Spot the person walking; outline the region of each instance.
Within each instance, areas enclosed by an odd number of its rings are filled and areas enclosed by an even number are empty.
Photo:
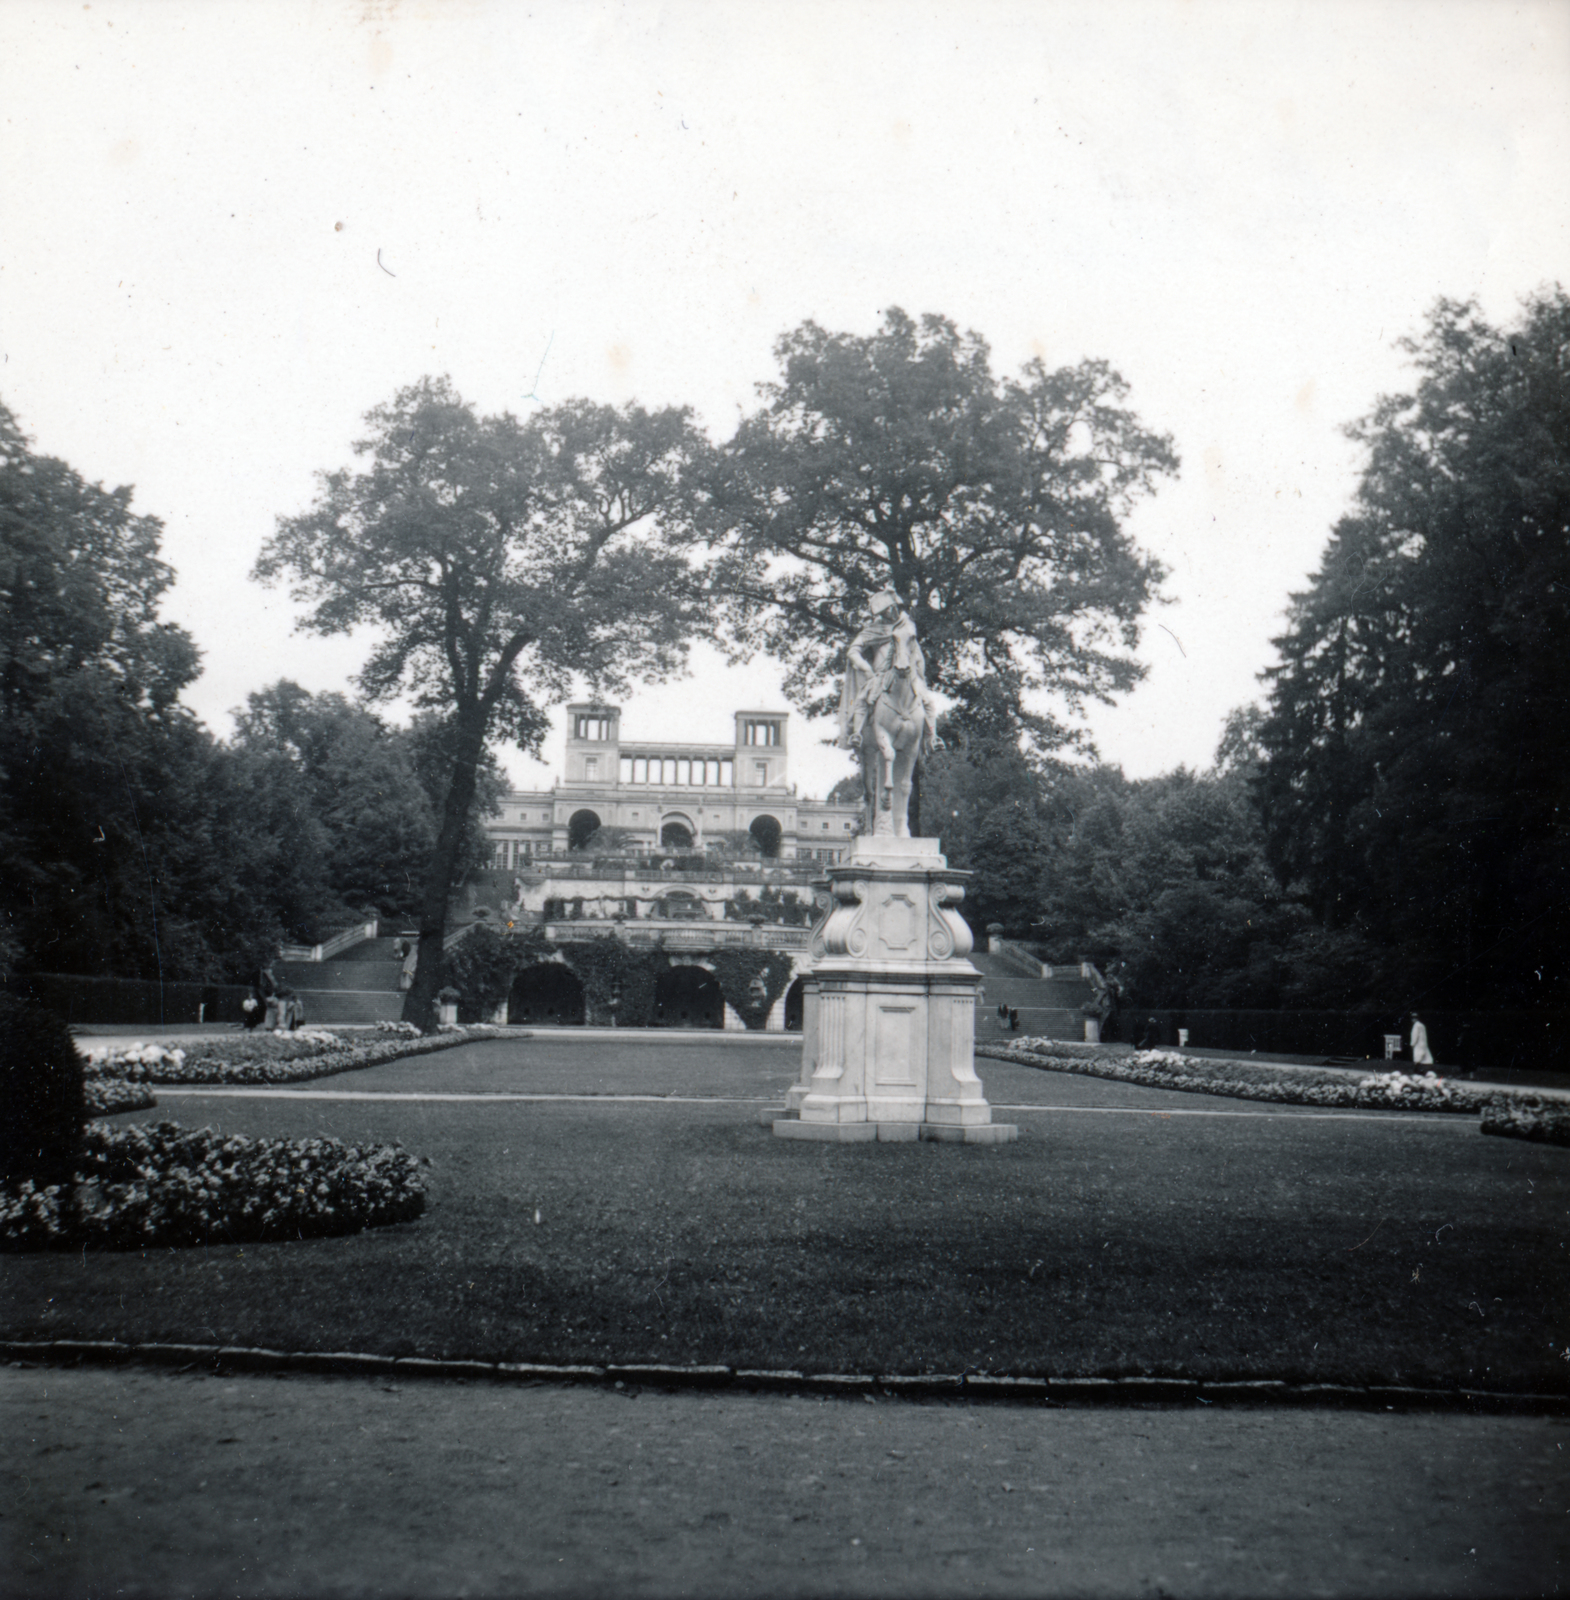
[[[1426,1026],[1414,1011],[1411,1016],[1410,1044],[1412,1061],[1415,1066],[1432,1066],[1435,1061],[1430,1049]]]

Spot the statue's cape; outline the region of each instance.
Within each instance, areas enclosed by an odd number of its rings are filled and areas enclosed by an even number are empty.
[[[864,625],[851,645],[879,671],[908,662],[914,667],[918,679],[925,690],[925,664],[914,624],[907,613],[902,611],[894,623],[874,622]],[[869,675],[854,664],[847,655],[839,712],[841,745],[849,745],[855,708],[869,681]],[[930,744],[930,737],[924,740],[924,746]]]
[[[839,709],[840,741],[843,746],[850,743],[854,711],[869,682],[869,674],[863,671],[850,659],[848,650]],[[857,651],[877,665],[877,652],[894,641],[895,628],[882,623],[869,623],[862,628],[853,641],[850,650]]]

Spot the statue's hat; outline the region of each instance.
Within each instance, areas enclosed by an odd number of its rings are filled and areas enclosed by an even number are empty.
[[[881,610],[886,606],[901,607],[902,603],[900,596],[895,590],[889,587],[885,587],[870,596],[867,603],[870,610]]]

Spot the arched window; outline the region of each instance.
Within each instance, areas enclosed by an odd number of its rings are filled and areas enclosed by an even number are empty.
[[[777,819],[765,814],[755,818],[750,825],[749,831],[763,856],[773,858],[779,855],[783,829]]]
[[[593,810],[584,809],[575,812],[569,820],[568,829],[568,845],[571,850],[583,850],[592,836],[601,827],[601,819]]]

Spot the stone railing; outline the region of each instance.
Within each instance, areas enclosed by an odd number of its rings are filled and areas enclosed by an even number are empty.
[[[320,963],[355,945],[378,937],[378,922],[373,920],[347,929],[324,942],[311,946],[285,944],[279,945],[279,958],[285,961]]]
[[[1018,969],[1034,977],[1050,979],[1054,976],[1052,964],[1045,963],[1012,941],[996,935],[990,935],[988,941],[989,953],[997,955],[1014,964]]]
[[[656,946],[671,950],[699,950],[740,946],[776,950],[805,950],[810,944],[810,929],[767,924],[760,926],[714,921],[699,922],[646,919],[638,921],[587,919],[549,920],[538,925],[553,943],[577,943],[611,935],[635,946]]]
[[[545,880],[566,881],[713,883],[808,885],[823,878],[826,863],[796,860],[715,862],[701,869],[661,865],[662,858],[642,858],[635,860],[587,860],[578,856],[537,856],[513,869],[486,869],[497,880],[515,878],[535,884]]]

